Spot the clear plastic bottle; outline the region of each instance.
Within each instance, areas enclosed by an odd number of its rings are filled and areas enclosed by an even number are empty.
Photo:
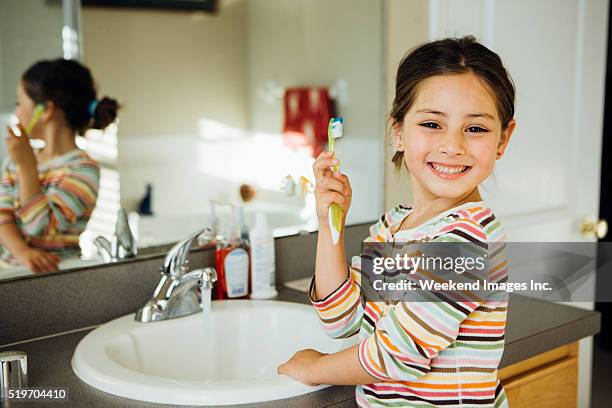
[[[272,232],[267,223],[266,217],[264,213],[257,213],[254,228],[250,231],[251,257],[251,287],[252,289],[251,298],[256,299],[265,299],[277,296],[277,292],[275,286],[275,257],[274,240]]]

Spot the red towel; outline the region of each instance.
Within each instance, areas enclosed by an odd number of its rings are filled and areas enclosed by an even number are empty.
[[[283,130],[285,143],[291,147],[311,148],[312,157],[317,157],[324,148],[327,143],[327,130],[329,119],[334,116],[333,102],[329,99],[329,93],[327,88],[319,88],[302,87],[286,89],[284,97],[284,104],[285,122]]]

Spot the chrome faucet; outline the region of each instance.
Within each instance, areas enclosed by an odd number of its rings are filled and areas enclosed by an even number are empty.
[[[122,259],[135,257],[137,253],[137,245],[129,226],[127,214],[123,208],[120,208],[117,218],[114,235],[110,241],[106,238],[102,236],[96,237],[93,242],[97,249],[98,254],[102,257],[105,262],[113,262]]]
[[[172,247],[166,256],[161,272],[161,278],[151,298],[135,315],[135,320],[141,322],[152,322],[176,318],[199,312],[202,308],[202,293],[204,289],[212,289],[213,285],[217,280],[217,274],[214,268],[210,267],[188,271],[188,262],[187,258],[192,242],[198,237],[205,234],[210,235],[212,231],[207,228],[189,236]]]

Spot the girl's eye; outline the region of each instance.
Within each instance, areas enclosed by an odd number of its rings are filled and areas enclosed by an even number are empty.
[[[473,133],[477,133],[488,132],[488,130],[484,128],[477,126],[472,126],[468,128],[467,127],[467,131]]]
[[[420,126],[432,129],[440,129],[440,127],[437,123],[433,122],[424,122],[426,123],[421,123]]]

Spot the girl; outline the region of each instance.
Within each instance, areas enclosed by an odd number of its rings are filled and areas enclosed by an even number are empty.
[[[351,188],[347,177],[329,170],[338,161],[327,151],[318,157],[313,167],[317,179],[316,194],[320,230],[318,236],[315,273],[309,294],[325,331],[333,337],[342,338],[359,333],[360,344],[337,353],[326,355],[313,350],[301,350],[278,370],[306,384],[357,385],[356,396],[358,405],[364,407],[392,406],[507,407],[506,397],[497,377],[497,369],[502,355],[507,303],[507,293],[479,300],[441,298],[440,302],[420,303],[401,302],[390,304],[363,299],[359,257],[354,257],[351,268],[347,268],[342,237],[339,246],[332,245],[327,220],[328,208],[332,202],[339,203],[347,214],[351,200]],[[496,160],[502,157],[514,130],[514,86],[498,55],[477,42],[473,37],[436,41],[420,46],[402,59],[397,72],[396,92],[390,117],[396,151],[393,161],[397,169],[405,165],[409,172],[413,201],[412,206],[396,206],[370,228],[370,236],[365,241],[401,241],[468,242],[491,248],[502,249],[490,265],[500,281],[507,277],[506,261],[503,256],[504,235],[492,210],[483,203],[478,187],[492,172]]]
[[[29,68],[23,75],[17,87],[17,99],[15,115],[19,121],[18,132],[7,127],[6,145],[9,157],[3,166],[0,182],[0,242],[2,246],[2,261],[24,265],[34,272],[46,272],[56,270],[61,256],[79,252],[79,236],[85,228],[96,203],[100,174],[98,164],[76,146],[75,135],[84,133],[88,128],[103,129],[115,120],[118,107],[116,100],[105,98],[97,100],[93,80],[89,70],[75,61],[59,59],[51,61],[40,61]],[[29,137],[43,140],[46,145],[38,151],[31,148]],[[30,124],[30,135],[26,133],[24,124]]]

